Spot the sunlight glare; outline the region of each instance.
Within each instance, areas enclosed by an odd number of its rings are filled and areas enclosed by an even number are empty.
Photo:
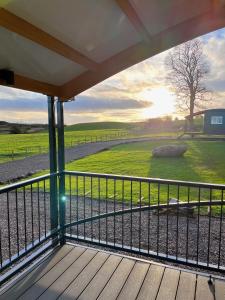
[[[161,87],[150,90],[145,90],[140,93],[140,96],[142,100],[148,101],[152,102],[152,106],[148,108],[144,108],[141,113],[142,118],[148,119],[148,118],[165,116],[166,115],[174,115],[175,109],[175,99],[174,95],[166,88],[164,87]]]

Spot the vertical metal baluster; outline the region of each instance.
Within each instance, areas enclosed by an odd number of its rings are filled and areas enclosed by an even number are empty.
[[[84,175],[83,180],[83,201],[84,199],[83,204],[83,216],[85,220],[86,217],[86,194],[85,196],[86,190],[86,179]],[[86,224],[84,221],[84,240],[86,237]]]
[[[113,225],[114,229],[114,245],[115,247],[115,243],[116,229],[115,231],[116,227],[115,229],[116,223],[116,219],[115,215],[116,207],[116,181],[114,178],[114,199],[113,203],[114,211],[114,219],[113,217],[114,227]]]
[[[2,269],[3,256],[2,258],[2,231],[0,226],[0,265]]]
[[[24,186],[23,188],[23,197],[24,213],[24,234],[25,248],[27,251],[27,226],[26,222],[27,224],[26,209],[26,197],[25,193],[26,191]]]
[[[37,182],[38,197],[38,230],[39,242],[40,240],[41,235],[40,228],[41,230],[40,225],[40,196],[39,192],[40,192],[39,182]]]
[[[108,178],[106,178],[106,213],[108,213]],[[106,217],[106,244],[108,244],[108,217]]]
[[[188,261],[189,253],[189,214],[187,214],[187,220],[186,235],[186,262]],[[190,188],[188,185],[188,205],[190,202]]]
[[[150,214],[151,210],[150,211],[151,203],[151,195],[150,197],[151,188],[150,181],[148,184],[148,203],[149,207],[148,212],[148,254],[150,251],[150,235],[151,229],[150,231],[151,222],[150,218],[151,218]]]
[[[9,196],[8,191],[6,195],[7,199],[7,214],[8,230],[8,251],[9,259],[11,262],[11,230],[10,219],[10,215],[9,200]]]
[[[177,205],[178,203],[177,208],[177,215],[176,230],[176,259],[178,259],[178,248],[179,242],[178,244],[179,236],[179,211],[180,195],[180,185],[178,185],[177,188]]]
[[[139,253],[141,249],[141,213],[142,201],[141,197],[142,199],[142,189],[141,180],[139,183],[139,200],[140,200],[139,204],[140,202],[139,207],[140,208],[139,215]]]
[[[212,205],[211,207],[212,199],[212,188],[210,188],[210,203],[209,216],[209,220],[208,235],[208,245],[207,260],[207,266],[209,266],[210,254],[210,244],[211,228],[211,209]]]
[[[100,215],[100,178],[98,178],[98,215]],[[101,236],[100,229],[101,229],[100,226],[100,217],[98,220],[98,224],[99,238],[99,244],[100,242],[100,234]]]
[[[122,248],[124,247],[124,215],[122,212]],[[122,211],[123,213],[124,211],[124,180],[122,180]]]
[[[93,242],[93,219],[92,221],[93,215],[93,179],[91,175],[91,238]]]
[[[43,198],[44,204],[44,234],[46,238],[47,232],[47,216],[46,201],[46,181],[45,179],[43,183],[44,187],[43,185],[44,191],[44,200]]]
[[[158,183],[158,192],[157,207],[157,255],[158,257],[159,249],[159,212],[160,196],[160,183]]]
[[[19,256],[20,245],[19,236],[19,230],[18,215],[18,198],[17,189],[15,190],[16,202],[16,224],[17,240],[17,252]]]
[[[69,221],[71,225],[72,219],[72,182],[71,175],[69,175]],[[71,237],[72,233],[72,228],[70,225],[70,231],[69,229],[70,235]]]
[[[131,208],[130,219],[131,226],[130,227],[130,246],[131,250],[133,246],[133,222],[132,217],[133,211],[132,213],[133,206],[133,202],[132,204],[133,198],[133,183],[131,180],[130,185],[130,204]]]
[[[199,229],[200,213],[200,205],[201,193],[201,189],[199,186],[198,191],[198,210],[197,225],[197,257],[196,259],[198,265],[199,253]]]
[[[76,176],[76,198],[77,202],[76,200],[77,204],[76,206],[77,214],[77,238],[79,235],[79,227],[78,223],[79,217],[79,194],[78,187],[79,189],[78,181],[79,179],[78,178],[80,177]]]
[[[168,231],[169,225],[169,221],[168,214],[169,208],[167,208],[166,213],[167,211],[166,216],[166,255],[168,258],[168,254],[169,250],[168,247],[169,237],[168,238],[169,229]],[[168,183],[167,190],[167,207],[169,204],[170,190],[170,186]]]
[[[33,204],[33,186],[31,183],[31,222],[32,238],[32,244],[34,244],[34,219]]]
[[[221,202],[220,217],[220,224],[219,239],[219,243],[218,250],[219,248],[218,259],[218,270],[220,267],[221,251],[221,244],[222,230],[223,214],[223,203],[224,199],[223,195],[224,191],[222,189],[221,191],[221,200],[222,204]]]

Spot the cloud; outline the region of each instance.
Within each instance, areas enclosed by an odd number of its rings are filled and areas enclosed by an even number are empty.
[[[225,63],[224,59],[225,47],[225,31],[223,30],[218,36],[215,32],[214,34],[210,34],[207,40],[208,41],[204,41],[204,53],[206,56],[209,63],[210,68],[210,72],[206,79],[206,85],[211,89],[215,91],[225,91]],[[223,36],[223,38],[220,37]]]
[[[81,114],[76,112],[76,111],[72,112],[68,112],[65,114],[65,118],[66,124],[83,123],[89,122],[108,121],[114,121],[127,122],[140,121],[142,120],[141,116],[139,112],[140,109],[132,109],[122,110],[116,109],[118,110],[106,111],[104,113],[94,112],[89,112]]]
[[[6,111],[25,112],[43,112],[47,110],[47,100],[37,98],[35,99],[29,100],[31,99],[21,99],[15,98],[13,99],[1,99],[0,102],[0,110],[2,111]]]
[[[78,96],[74,102],[70,102],[65,104],[65,107],[66,111],[70,111],[83,112],[83,113],[88,112],[99,112],[115,110],[139,109],[151,106],[152,103],[149,101],[144,101],[133,99],[129,99],[99,98],[95,98],[90,96],[86,96],[82,95],[84,96]]]

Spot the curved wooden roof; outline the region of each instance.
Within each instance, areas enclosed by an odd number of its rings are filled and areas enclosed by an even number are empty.
[[[225,26],[225,0],[112,0],[1,0],[0,5],[0,69],[8,69],[15,72],[15,82],[14,87],[60,97],[65,100],[70,98],[80,93],[111,76],[143,60],[188,40]]]

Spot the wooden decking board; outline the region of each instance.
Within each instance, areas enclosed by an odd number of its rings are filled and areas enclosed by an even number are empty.
[[[20,277],[16,284],[12,287],[4,292],[0,297],[1,300],[10,299],[15,299],[17,298],[25,291],[43,276],[50,270],[63,258],[71,251],[74,249],[74,246],[69,245],[65,245],[65,246],[61,248],[56,252],[52,254],[44,260],[38,266],[33,269],[27,274],[27,273]]]
[[[58,278],[38,299],[42,300],[46,299],[50,300],[57,299],[58,296],[64,291],[86,266],[95,256],[98,252],[90,251],[84,251],[80,257]]]
[[[65,257],[54,266],[56,267],[53,268],[43,276],[23,294],[18,299],[22,300],[26,300],[35,299],[39,297],[65,270],[85,251],[85,248],[77,247],[76,247]]]
[[[95,276],[88,285],[78,298],[80,300],[86,299],[91,300],[97,299],[97,298],[117,268],[122,259],[120,256],[110,255],[110,256],[96,274]]]
[[[126,299],[132,300],[136,298],[138,294],[146,275],[149,268],[149,264],[147,263],[140,262],[136,262],[134,267],[123,287],[117,299],[119,300]]]
[[[123,258],[116,270],[102,291],[98,298],[98,300],[106,300],[104,299],[110,300],[114,300],[116,299],[126,280],[134,266],[135,262],[136,261],[124,258]]]
[[[195,295],[195,299],[198,300],[214,300],[214,286],[213,284],[211,285],[208,284],[208,278],[206,277],[201,276],[197,276],[196,297]]]
[[[35,267],[33,267],[15,281],[15,285],[10,287],[0,296],[0,300],[27,299],[31,300],[35,299],[50,300],[57,299],[70,300],[74,299],[85,300],[122,300],[120,299],[130,300],[134,299],[143,300],[225,300],[225,280],[221,280],[213,278],[213,284],[208,285],[208,277],[189,272],[183,271],[146,261],[121,256],[94,249],[77,246],[70,246],[66,245],[51,254]]]
[[[225,298],[225,285],[224,281],[219,280],[215,280],[214,282],[215,288],[215,299],[218,300],[224,300]]]
[[[180,275],[180,271],[173,269],[166,268],[163,276],[162,280],[156,300],[173,300],[175,299]]]
[[[57,299],[69,300],[78,298],[78,297],[83,291],[101,267],[105,262],[109,256],[110,255],[103,252],[98,252],[96,256],[91,261],[83,270],[79,275],[70,285],[67,289],[63,291],[63,294]]]
[[[160,286],[165,268],[164,267],[152,264],[149,269],[142,286],[140,290],[138,295],[137,300],[155,300]]]
[[[194,300],[195,296],[196,279],[196,275],[192,273],[186,272],[181,272],[180,277],[177,293],[176,300]]]

